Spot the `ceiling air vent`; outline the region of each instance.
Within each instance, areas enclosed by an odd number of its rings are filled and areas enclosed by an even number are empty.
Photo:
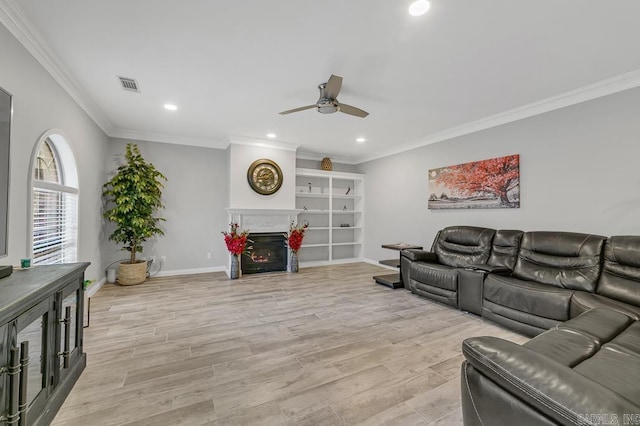
[[[119,79],[121,83],[123,89],[130,91],[136,92],[140,92],[138,84],[136,80],[135,79],[118,76]]]

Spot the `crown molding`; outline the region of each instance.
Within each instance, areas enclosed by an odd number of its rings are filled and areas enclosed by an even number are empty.
[[[156,133],[152,133],[121,129],[116,129],[99,107],[94,103],[81,86],[65,68],[36,29],[31,26],[17,4],[16,0],[0,0],[0,21],[9,31],[46,70],[54,79],[103,131],[108,137],[126,138],[222,149],[226,149],[230,143],[198,138],[193,138]],[[556,110],[630,89],[640,87],[640,70],[635,70],[539,101],[441,131],[416,140],[399,145],[393,148],[380,150],[367,155],[355,157],[331,156],[332,160],[338,163],[354,165],[397,154],[435,143],[444,141]],[[299,145],[276,141],[264,140],[252,144],[274,147],[296,151]],[[324,155],[310,152],[297,152],[296,158],[321,161]],[[231,137],[235,143],[248,143],[242,140],[238,141]]]
[[[268,139],[254,138],[238,136],[230,136],[230,144],[255,146],[296,152],[300,144],[293,144],[291,143]]]
[[[44,68],[54,79],[108,136],[114,127],[103,113],[91,99],[56,57],[41,35],[31,26],[16,4],[14,0],[0,0],[0,21],[11,33]]]
[[[184,137],[185,136],[174,135],[163,133],[156,133],[122,129],[114,129],[108,136],[112,138],[129,139],[133,140],[166,143],[218,149],[226,149],[229,144],[227,141],[216,141],[211,139]]]
[[[552,97],[474,121],[439,132],[433,134],[415,141],[402,144],[392,149],[382,150],[367,156],[358,157],[355,164],[359,164],[381,158],[401,153],[435,143],[444,141],[538,115],[574,105],[634,88],[640,87],[640,69],[639,69],[590,84],[574,90],[568,91]]]

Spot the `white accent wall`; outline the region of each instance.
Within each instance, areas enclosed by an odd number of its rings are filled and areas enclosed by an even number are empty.
[[[295,184],[296,154],[295,149],[279,149],[248,144],[233,143],[233,140],[229,147],[229,207],[235,209],[295,209]],[[251,164],[258,159],[269,159],[275,161],[283,171],[283,183],[279,191],[272,195],[261,195],[252,190],[248,183],[247,172]]]
[[[640,233],[640,88],[626,91],[436,144],[361,164],[359,170],[367,176],[365,209],[367,213],[365,257],[376,261],[396,255],[381,248],[380,244],[402,242],[421,244],[428,250],[438,229],[453,225],[470,225],[492,227],[497,229],[558,230],[600,234],[605,236]],[[520,153],[521,208],[517,209],[467,210],[427,210],[428,191],[427,174],[428,169],[503,156]]]
[[[35,145],[43,134],[49,129],[61,129],[73,151],[78,171],[79,185],[79,227],[78,231],[79,245],[78,257],[80,261],[92,262],[86,273],[86,279],[101,280],[104,276],[101,227],[101,187],[105,178],[104,158],[108,142],[108,138],[67,93],[33,57],[9,32],[4,26],[0,24],[0,86],[13,95],[13,120],[11,132],[11,149],[10,158],[11,166],[9,209],[8,256],[0,259],[0,264],[19,265],[21,258],[28,256],[31,238],[28,225],[29,193],[30,160]]]

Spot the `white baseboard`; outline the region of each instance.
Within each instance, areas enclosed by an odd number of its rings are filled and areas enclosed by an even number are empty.
[[[158,277],[163,277],[183,275],[190,275],[214,272],[226,272],[228,276],[227,268],[221,266],[219,267],[201,268],[178,270],[165,271],[161,271],[154,275]],[[89,297],[93,297],[103,286],[106,282],[106,277],[103,276],[101,279],[93,283],[85,290],[85,294]]]
[[[155,277],[164,277],[184,275],[191,275],[216,272],[225,272],[225,274],[229,275],[228,267],[220,266],[215,267],[200,268],[160,271],[152,276]],[[301,262],[299,267],[310,267],[363,262],[372,264],[393,270],[398,268],[388,267],[384,265],[380,265],[377,261],[364,258],[351,258],[347,259],[341,259],[330,261],[323,261]],[[106,282],[106,278],[102,277],[99,281],[93,283],[86,291],[87,295],[90,297],[94,296]]]
[[[368,263],[374,265],[391,270],[397,271],[399,269],[396,267],[392,267],[387,265],[381,264],[377,261],[372,259],[364,258],[362,261],[366,263]]]
[[[216,272],[225,272],[228,274],[227,268],[223,266],[218,266],[216,267],[198,268],[188,269],[160,271],[152,276],[155,277],[163,277],[183,275],[190,275],[207,273]]]
[[[93,297],[102,287],[106,282],[106,278],[102,277],[101,279],[91,284],[85,291],[86,295],[89,297]]]

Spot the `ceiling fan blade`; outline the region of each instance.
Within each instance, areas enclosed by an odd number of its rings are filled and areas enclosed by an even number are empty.
[[[314,105],[310,105],[293,109],[281,112],[278,114],[283,115],[288,114],[305,110],[313,108],[317,107],[316,106],[316,104],[312,104]]]
[[[324,92],[326,97],[330,99],[336,99],[341,89],[343,78],[332,74],[326,84]]]
[[[339,106],[339,111],[347,114],[363,118],[368,117],[369,113],[363,110],[353,106],[342,103],[340,103]]]

